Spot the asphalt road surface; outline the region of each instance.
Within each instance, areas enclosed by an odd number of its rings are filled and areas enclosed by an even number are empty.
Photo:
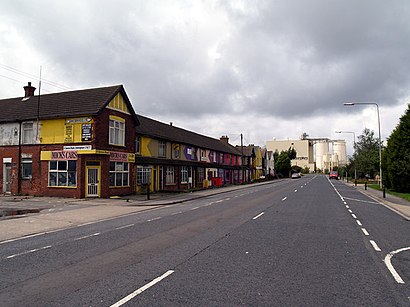
[[[410,223],[400,216],[339,181],[329,181],[327,177],[309,175],[300,179],[286,180],[261,186],[250,187],[189,202],[155,209],[92,224],[0,244],[0,306],[260,306],[410,306]]]

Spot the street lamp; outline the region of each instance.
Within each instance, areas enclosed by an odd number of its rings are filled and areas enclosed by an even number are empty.
[[[335,133],[348,133],[353,134],[354,140],[354,149],[356,146],[356,141],[355,143],[356,138],[355,136],[355,132],[347,131],[335,131]],[[355,182],[356,184],[357,177],[356,166],[356,162],[354,165],[355,178]]]
[[[379,176],[380,178],[379,185],[382,190],[382,167],[381,148],[381,139],[380,120],[379,107],[377,103],[375,102],[345,102],[344,105],[346,106],[365,105],[375,105],[377,109],[378,121],[378,126],[379,146]]]

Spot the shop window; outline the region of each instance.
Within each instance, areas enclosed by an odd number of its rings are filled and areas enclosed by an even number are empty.
[[[22,178],[25,179],[31,179],[32,177],[32,158],[22,158]]]
[[[23,123],[22,126],[22,143],[25,144],[32,144],[33,142],[33,134],[34,136],[33,129],[33,123]]]
[[[116,187],[129,186],[129,163],[125,162],[110,162],[110,186],[112,187]]]
[[[125,146],[125,122],[117,120],[111,119],[110,118],[109,125],[109,145]]]
[[[49,161],[49,186],[52,187],[76,187],[76,160],[69,160],[67,161]]]
[[[148,167],[138,167],[137,170],[137,184],[141,185],[144,184],[149,184],[150,182],[150,177],[151,169]]]
[[[173,184],[175,183],[174,178],[174,167],[166,167],[166,184]]]
[[[181,170],[180,168],[181,174],[181,183],[187,183],[188,181],[188,167],[186,166],[181,166]]]

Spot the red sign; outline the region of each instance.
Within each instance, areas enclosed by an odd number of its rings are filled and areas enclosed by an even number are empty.
[[[52,151],[51,154],[51,160],[77,160],[78,156],[77,151]]]

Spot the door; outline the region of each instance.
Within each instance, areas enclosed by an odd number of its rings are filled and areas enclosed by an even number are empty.
[[[3,166],[3,193],[10,193],[11,191],[11,163],[4,163]]]
[[[100,197],[100,167],[98,166],[86,166],[86,197]]]

